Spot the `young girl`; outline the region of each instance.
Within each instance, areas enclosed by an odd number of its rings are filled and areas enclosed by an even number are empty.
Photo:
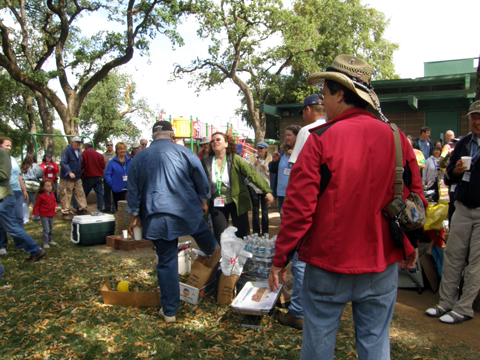
[[[30,218],[31,221],[35,215],[39,215],[43,227],[42,240],[43,249],[47,249],[51,246],[55,246],[58,244],[52,241],[53,229],[53,223],[57,204],[55,199],[54,190],[55,186],[51,180],[47,179],[43,179],[40,183],[40,186],[37,192],[33,213]]]

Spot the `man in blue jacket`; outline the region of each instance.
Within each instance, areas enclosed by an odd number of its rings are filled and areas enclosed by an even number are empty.
[[[81,164],[82,162],[82,158],[80,149],[82,142],[81,138],[76,136],[72,138],[72,143],[64,149],[61,154],[61,165],[59,189],[60,189],[59,194],[61,201],[62,220],[72,220],[73,217],[70,213],[70,204],[73,193],[78,205],[78,215],[83,215],[87,214],[87,203],[81,180],[82,172]]]
[[[433,317],[438,317],[442,323],[451,324],[458,324],[473,317],[474,312],[472,306],[480,288],[480,161],[480,100],[472,104],[467,115],[472,132],[461,139],[456,145],[449,162],[446,173],[446,180],[454,191],[454,195],[451,201],[455,201],[455,211],[451,220],[449,239],[445,248],[442,275],[440,287],[440,300],[438,305],[426,311],[427,315]],[[459,297],[462,275],[464,282]]]
[[[160,287],[162,308],[159,313],[167,323],[175,322],[180,300],[180,291],[178,271],[178,237],[182,236],[191,235],[204,253],[211,255],[218,246],[215,237],[203,219],[203,215],[207,213],[207,200],[211,197],[210,186],[200,161],[194,153],[185,147],[173,143],[173,129],[169,121],[160,121],[155,123],[152,136],[154,140],[148,148],[143,150],[136,155],[132,161],[128,173],[128,201],[126,211],[132,215],[132,219],[129,230],[133,237],[133,226],[142,226],[143,237],[153,242],[158,256],[157,271],[158,282]]]

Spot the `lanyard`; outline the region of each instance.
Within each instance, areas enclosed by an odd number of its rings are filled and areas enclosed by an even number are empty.
[[[124,171],[124,174],[127,175],[126,168],[126,159],[124,162],[120,162],[121,165]]]
[[[225,154],[223,161],[222,167],[219,175],[218,170],[217,160],[215,156],[214,157],[215,170],[216,184],[218,190],[218,194],[221,195],[221,187],[223,176],[224,171],[226,162],[226,156]]]

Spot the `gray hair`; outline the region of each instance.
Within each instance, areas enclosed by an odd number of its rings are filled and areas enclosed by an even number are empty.
[[[141,139],[140,140],[140,144],[142,141],[146,141],[148,145],[148,140],[144,138],[143,138]]]
[[[153,140],[164,139],[170,139],[172,134],[174,133],[174,131],[168,130],[169,131],[165,131],[161,130],[163,131],[157,131],[152,134],[152,136]]]

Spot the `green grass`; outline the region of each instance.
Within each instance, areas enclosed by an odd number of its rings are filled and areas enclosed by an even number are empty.
[[[91,248],[73,245],[68,241],[70,223],[59,220],[54,223],[54,239],[60,246],[50,249],[46,258],[34,264],[25,263],[26,254],[16,253],[11,240],[7,256],[0,258],[6,271],[0,283],[0,339],[0,359],[134,359],[138,358],[173,359],[299,359],[303,332],[280,326],[274,320],[267,330],[246,329],[238,326],[244,319],[226,306],[217,305],[213,296],[208,297],[196,307],[181,302],[176,324],[168,325],[159,317],[157,308],[132,308],[104,305],[99,290],[107,278],[111,279],[113,288],[120,280],[130,280],[138,290],[155,290],[157,286],[156,276],[151,258],[126,259],[111,255],[100,254]],[[392,359],[478,359],[479,354],[466,347],[444,347],[428,344],[428,334],[416,334],[413,325],[411,334],[407,332],[392,338]],[[336,359],[356,359],[356,351],[351,310],[347,305],[338,334],[336,354]],[[40,242],[41,234],[41,223],[31,223],[26,226],[27,231]],[[395,316],[392,325],[392,333],[402,320]],[[261,320],[266,325],[268,317]]]

